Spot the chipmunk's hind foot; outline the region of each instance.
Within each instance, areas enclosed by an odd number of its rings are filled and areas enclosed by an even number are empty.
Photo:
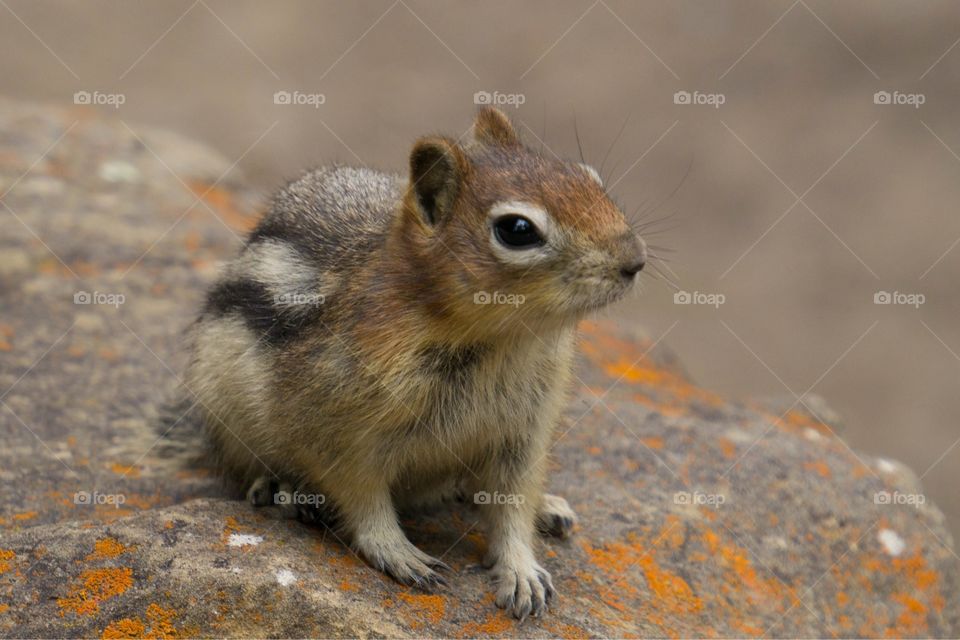
[[[577,517],[567,501],[562,497],[550,494],[545,494],[536,519],[537,527],[541,534],[565,539],[571,535],[577,522]]]
[[[267,476],[261,476],[254,480],[246,492],[246,499],[255,507],[267,506],[274,504],[274,496],[278,487],[278,483]]]
[[[246,497],[253,507],[275,506],[279,507],[282,517],[289,519],[298,519],[305,522],[315,522],[321,519],[317,515],[309,512],[317,508],[315,504],[301,504],[292,484],[280,481],[269,476],[260,476],[253,481],[247,491]]]

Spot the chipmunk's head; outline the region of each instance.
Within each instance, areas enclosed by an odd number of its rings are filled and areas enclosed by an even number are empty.
[[[506,115],[494,108],[480,110],[467,141],[462,144],[445,137],[426,137],[416,143],[410,157],[410,180],[404,202],[404,243],[424,288],[422,300],[436,306],[436,312],[494,326],[509,325],[511,321],[573,321],[622,297],[631,287],[646,260],[646,246],[608,196],[597,172],[587,165],[545,157],[523,146]]]

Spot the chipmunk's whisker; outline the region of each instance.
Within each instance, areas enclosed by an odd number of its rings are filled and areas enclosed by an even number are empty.
[[[623,133],[630,118],[631,114],[628,113],[616,135],[611,142],[598,170],[604,182],[607,182],[607,176],[604,175],[604,168],[609,157],[613,149],[619,141]]]

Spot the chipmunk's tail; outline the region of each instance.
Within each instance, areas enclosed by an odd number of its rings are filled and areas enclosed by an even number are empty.
[[[158,457],[181,462],[185,467],[207,467],[203,462],[208,452],[208,444],[203,424],[203,417],[195,397],[181,384],[168,394],[168,399],[159,408],[154,425],[157,438],[154,449]]]

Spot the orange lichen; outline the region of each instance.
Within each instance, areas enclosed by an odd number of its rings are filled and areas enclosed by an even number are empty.
[[[126,592],[133,585],[132,568],[104,568],[84,571],[79,577],[79,582],[71,586],[68,597],[57,599],[61,617],[70,612],[79,615],[92,615],[99,610],[99,604],[104,601]]]
[[[0,604],[0,614],[2,614],[9,610],[9,605],[5,604]]]
[[[834,435],[831,429],[828,425],[813,418],[807,414],[796,410],[791,410],[785,414],[783,422],[790,426],[800,428],[810,428],[815,430],[823,435]]]
[[[348,569],[357,569],[365,566],[362,560],[361,560],[351,552],[337,553],[335,552],[327,558],[327,562],[332,565]]]
[[[621,620],[609,620],[608,624],[620,626],[633,625],[638,604],[643,610],[644,617],[661,627],[666,635],[683,635],[672,627],[672,620],[686,618],[703,610],[703,602],[683,578],[662,568],[655,557],[655,548],[647,544],[632,532],[625,542],[610,542],[601,547],[594,547],[588,542],[581,543],[592,564],[601,570],[612,583],[601,592],[601,599],[610,609],[620,612]],[[678,538],[672,535],[676,527],[674,522],[666,526],[658,538],[658,542],[665,540],[670,547],[683,543],[681,531]],[[631,582],[628,568],[638,567],[643,574],[650,596],[641,593],[640,589]]]
[[[102,640],[110,640],[140,638],[156,640],[172,640],[181,636],[172,621],[178,615],[174,609],[165,609],[152,602],[146,610],[146,624],[139,617],[117,620],[105,628],[101,636]]]
[[[130,550],[129,548],[125,546],[114,538],[107,537],[107,538],[98,539],[95,543],[93,552],[86,557],[87,561],[99,560],[111,558],[114,558]]]
[[[659,450],[663,448],[664,442],[661,437],[649,437],[647,438],[641,438],[640,441],[645,445],[651,449]]]
[[[461,637],[472,638],[497,634],[503,634],[515,628],[515,621],[502,611],[498,611],[493,613],[489,613],[484,622],[480,623],[474,622],[469,622],[462,627],[461,633]]]
[[[446,611],[447,598],[441,595],[399,593],[398,598],[410,605],[414,609],[414,613],[413,617],[408,616],[408,620],[413,628],[418,629],[423,627],[425,622],[431,625],[438,625],[444,616]]]
[[[132,478],[137,478],[140,474],[140,470],[138,467],[114,462],[109,464],[108,468],[114,473],[131,477]]]
[[[733,628],[741,632],[746,636],[757,637],[761,637],[765,636],[765,630],[761,627],[744,622],[735,618],[730,621]]]
[[[143,622],[138,618],[132,619],[128,618],[124,618],[113,622],[105,628],[100,637],[104,640],[138,639],[145,638],[146,628]]]
[[[347,580],[340,581],[339,588],[343,591],[356,592],[360,590],[358,585]]]
[[[720,437],[718,442],[722,453],[727,459],[732,459],[736,457],[737,451],[737,447],[735,443],[729,439],[724,437]]]
[[[11,550],[0,549],[0,574],[3,574],[9,571],[11,567],[11,562],[16,556],[15,552]]]
[[[909,595],[903,594],[894,594],[892,598],[904,606],[900,614],[896,619],[896,633],[897,637],[915,637],[924,635],[927,627],[926,622],[927,609],[925,605],[915,598]]]
[[[12,516],[14,520],[21,521],[30,520],[35,518],[39,515],[37,511],[26,511],[28,512],[17,513]]]
[[[681,372],[658,364],[645,353],[654,346],[649,342],[637,342],[617,338],[607,325],[590,321],[581,323],[580,327],[583,338],[581,348],[583,354],[614,380],[646,388],[643,393],[634,394],[633,399],[664,415],[673,416],[685,415],[694,403],[710,406],[721,406],[724,402],[720,396],[696,386],[689,382]]]
[[[938,583],[938,576],[937,572],[928,568],[924,557],[919,552],[915,555],[903,558],[895,558],[892,563],[895,570],[903,574],[911,585],[919,591],[926,591]]]
[[[228,516],[225,520],[224,528],[221,537],[221,542],[226,545],[229,540],[230,535],[234,533],[239,533],[245,530],[233,516]]]
[[[552,621],[544,621],[542,625],[553,637],[562,638],[565,640],[577,640],[591,637],[590,633],[580,627],[551,620]]]
[[[830,478],[832,474],[828,465],[821,461],[814,461],[812,462],[807,462],[803,465],[806,470],[817,472],[822,478]]]
[[[175,611],[171,609],[165,609],[154,603],[148,606],[146,613],[150,627],[150,637],[156,638],[160,640],[168,640],[177,637],[177,632],[171,620],[177,615]]]
[[[721,616],[742,633],[748,635],[763,635],[752,632],[763,625],[760,616],[763,611],[782,615],[801,604],[795,588],[779,580],[765,569],[763,575],[755,569],[749,557],[749,551],[728,540],[713,530],[706,528],[701,536],[711,562],[721,571],[720,582],[711,590],[710,607],[712,616]],[[736,608],[730,603],[741,603]]]

